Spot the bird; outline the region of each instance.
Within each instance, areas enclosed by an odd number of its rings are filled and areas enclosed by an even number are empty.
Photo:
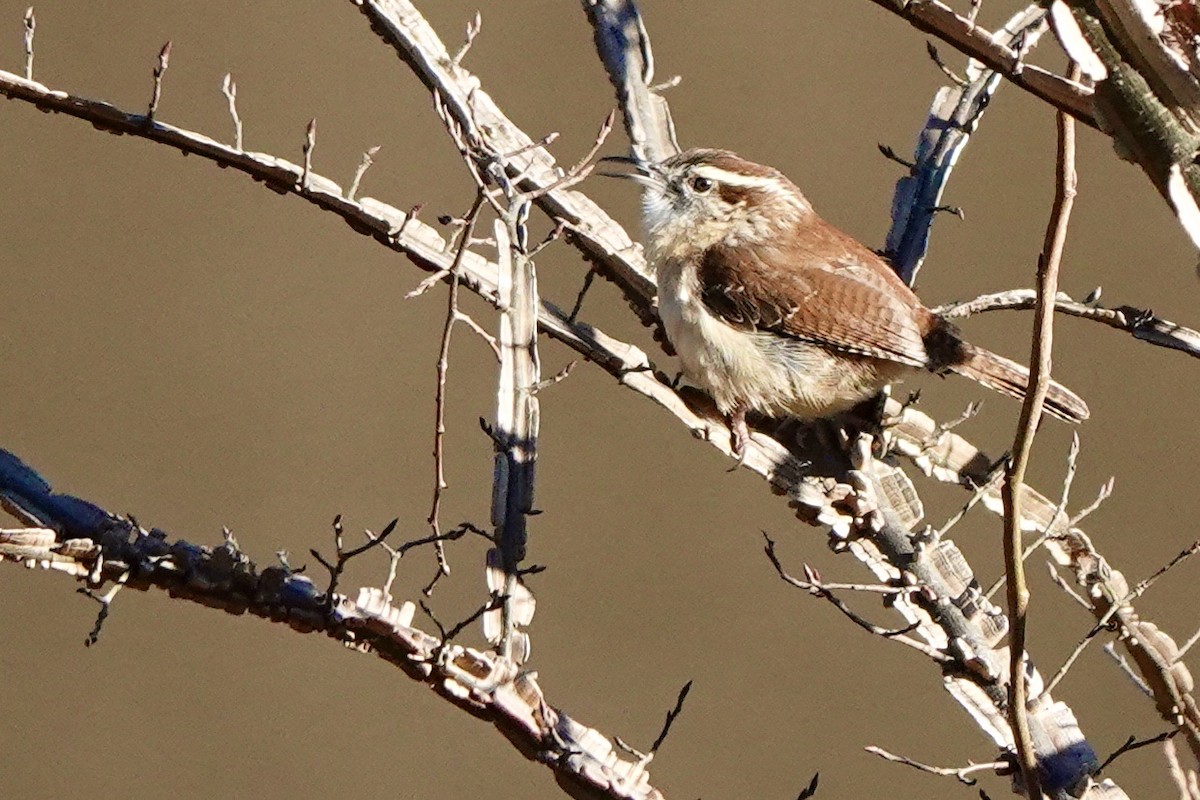
[[[799,188],[780,171],[721,149],[693,148],[657,162],[619,156],[603,158],[600,174],[632,180],[644,187],[642,212],[647,257],[658,278],[658,312],[669,340],[680,359],[683,376],[710,394],[730,426],[733,454],[743,459],[749,435],[745,414],[752,411],[772,417],[792,416],[805,420],[830,418],[850,409],[898,379],[921,370],[962,375],[1003,394],[1023,399],[1030,380],[1026,367],[966,341],[953,324],[927,307],[882,256],[821,218]],[[1044,413],[1073,423],[1090,416],[1086,402],[1059,383],[1050,382]]]

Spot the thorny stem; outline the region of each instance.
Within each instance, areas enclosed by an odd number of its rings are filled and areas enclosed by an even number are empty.
[[[1060,111],[1057,116],[1056,191],[1038,269],[1038,295],[1033,329],[1029,389],[1021,410],[1007,477],[1002,488],[1004,507],[1004,554],[1007,583],[1007,600],[1010,623],[1010,649],[1009,714],[1018,761],[1027,797],[1036,800],[1042,796],[1037,756],[1032,743],[1028,717],[1028,687],[1025,670],[1026,634],[1029,592],[1025,577],[1021,533],[1021,493],[1033,442],[1050,380],[1054,303],[1061,260],[1071,211],[1076,191],[1074,119]],[[1078,66],[1072,66],[1072,77],[1078,79]]]

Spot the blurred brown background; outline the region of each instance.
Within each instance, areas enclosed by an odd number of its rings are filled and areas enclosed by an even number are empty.
[[[332,217],[203,161],[10,102],[0,107],[0,292],[0,443],[38,466],[56,486],[198,542],[218,543],[223,524],[263,563],[284,548],[305,564],[310,546],[329,550],[328,521],[341,511],[352,531],[400,518],[400,537],[422,536],[430,497],[434,370],[445,288],[402,301],[423,274]],[[994,757],[991,746],[942,690],[934,668],[913,652],[872,638],[777,579],[761,552],[760,530],[770,530],[793,567],[810,560],[832,579],[863,580],[857,562],[828,555],[823,532],[802,526],[750,474],[725,474],[729,463],[599,370],[585,365],[544,396],[538,517],[532,521],[531,560],[550,568],[531,583],[539,599],[533,661],[550,701],[605,732],[647,746],[686,679],[695,691],[651,773],[672,798],[793,797],[819,769],[822,797],[972,797],[976,791],[864,755],[868,743],[948,766]],[[0,570],[0,669],[5,687],[3,796],[232,797],[561,797],[547,769],[522,759],[501,736],[376,660],[253,618],[236,618],[154,593],[123,593],[97,647],[82,647],[97,610],[65,578],[9,568]],[[422,89],[349,2],[91,2],[38,5],[36,79],[133,110],[146,107],[157,49],[175,41],[159,118],[231,141],[220,78],[234,73],[247,146],[299,161],[305,123],[319,118],[314,169],[347,185],[363,149],[384,145],[361,190],[402,207],[425,202],[424,219],[466,211],[471,186]],[[925,55],[923,37],[865,0],[753,3],[644,1],[661,78],[684,76],[670,95],[682,143],[726,146],[788,172],[830,220],[873,245],[881,244],[897,167],[877,155],[877,142],[908,152],[940,75]],[[1081,507],[1112,474],[1118,493],[1085,527],[1131,581],[1146,576],[1195,537],[1196,365],[1096,325],[1061,321],[1055,373],[1091,403],[1075,493]],[[942,218],[919,288],[930,304],[1030,283],[1052,192],[1053,117],[1041,104],[1006,86],[954,177],[946,201],[964,207],[967,221]],[[1196,326],[1196,256],[1141,173],[1116,159],[1104,137],[1081,132],[1081,187],[1062,283],[1076,298],[1102,284],[1105,302],[1147,306],[1169,319]],[[584,153],[613,101],[578,3],[517,0],[483,5],[483,31],[466,62],[515,122],[534,136],[561,131],[555,154],[568,163]],[[447,522],[488,519],[490,447],[475,420],[492,415],[494,365],[478,339],[457,334],[449,381]],[[1149,736],[1165,726],[1095,646],[1059,689],[1103,757],[1131,734]],[[1037,663],[1052,673],[1091,622],[1048,583],[1037,555],[1031,637]],[[439,617],[453,623],[482,601],[482,546],[468,540],[450,548],[454,574],[432,598]],[[1196,628],[1195,564],[1185,564],[1139,605],[1182,641]],[[586,269],[568,246],[556,246],[538,262],[544,293],[568,306]],[[1024,359],[1029,315],[1003,314],[967,322],[971,338]],[[988,584],[998,572],[998,521],[976,514],[955,535]],[[1170,793],[1158,747],[1124,757],[1111,771],[1134,794]],[[997,454],[1008,445],[1018,404],[993,396],[964,432]],[[613,333],[652,346],[609,286],[591,293],[583,315]],[[1038,444],[1035,483],[1056,495],[1070,434],[1047,424]],[[23,1],[0,0],[0,67],[20,72]],[[924,408],[948,419],[981,393],[968,382],[927,380]],[[477,3],[437,0],[420,5],[453,48]],[[629,187],[594,179],[583,188],[632,225],[638,201]],[[432,553],[415,552],[403,563],[399,597],[413,597],[433,572]],[[966,497],[919,480],[935,525]],[[383,560],[358,564],[347,585],[380,583]],[[1017,4],[990,0],[982,18],[992,28]],[[572,356],[547,342],[543,369],[555,372]],[[477,302],[466,303],[486,326],[495,322]]]

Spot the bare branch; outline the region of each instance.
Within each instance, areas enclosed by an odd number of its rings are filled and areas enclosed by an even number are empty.
[[[1166,741],[1178,734],[1178,730],[1169,730],[1143,740],[1139,740],[1131,734],[1122,745],[1103,761],[1097,769],[1097,773],[1101,772],[1118,758],[1126,753],[1154,744]]]
[[[427,520],[434,537],[441,537],[440,512],[444,491],[447,487],[445,479],[444,451],[446,388],[446,381],[449,365],[449,352],[454,325],[461,316],[458,306],[458,299],[463,261],[468,248],[485,199],[484,193],[480,190],[465,218],[465,224],[459,233],[459,239],[454,261],[449,269],[447,305],[436,368],[434,444],[433,450],[434,464],[434,483],[432,504]],[[437,571],[424,593],[430,595],[440,576],[448,575],[450,571],[443,542],[439,539],[435,545]]]
[[[764,532],[765,552],[780,578],[792,585],[805,590],[811,595],[827,600],[845,616],[861,628],[875,635],[907,645],[940,663],[949,663],[954,660],[944,653],[906,635],[917,628],[917,623],[901,629],[891,630],[875,625],[857,614],[831,592],[830,587],[824,585],[811,567],[804,566],[810,580],[801,580],[789,574],[779,561],[775,548],[775,542]],[[881,587],[850,585],[848,588],[864,591],[889,593],[897,596],[903,591],[913,591],[918,587],[912,587],[902,590],[896,587]]]
[[[572,325],[558,310],[547,304],[538,306],[539,323],[582,353],[599,356],[600,363],[623,382],[663,403],[682,419],[697,420],[696,430],[707,427],[707,419],[686,406],[652,369],[644,353],[623,343],[609,338],[584,325]],[[773,485],[789,489],[798,508],[814,518],[827,513],[841,525],[843,519],[852,518],[857,512],[848,507],[865,501],[855,487],[844,509],[825,499],[830,481],[798,478],[799,472],[789,472],[796,459],[771,442],[760,443],[763,457],[751,466],[769,476]],[[494,265],[475,257],[464,259],[463,281],[475,278],[472,268],[479,268],[480,282],[470,288],[486,297],[496,297],[486,279],[494,273]],[[396,215],[386,229],[389,234],[399,229],[403,243],[387,241],[388,245],[407,252],[422,254],[421,227],[395,224]],[[428,260],[421,265],[427,269],[446,270],[447,252],[443,247],[441,260]],[[475,92],[470,103],[472,121],[478,125],[481,93]],[[343,203],[345,218],[356,219],[362,208],[356,203]],[[521,182],[530,180],[530,172],[518,169],[514,173]],[[308,175],[308,181],[316,189],[319,183],[316,175]],[[723,446],[719,436],[714,438],[714,445]],[[376,236],[373,221],[368,232]],[[374,205],[370,207],[372,214],[378,210]],[[331,202],[321,198],[320,203]]]
[[[865,750],[886,760],[903,764],[934,775],[954,777],[962,783],[969,785],[975,785],[977,781],[970,776],[976,772],[991,771],[1002,774],[1013,766],[1009,762],[1001,761],[973,764],[963,767],[939,767],[926,764],[903,756],[897,755],[876,746],[866,746]]]
[[[394,519],[376,536],[368,534],[368,542],[350,550],[344,549],[342,517],[339,513],[332,522],[332,529],[335,546],[335,559],[332,563],[326,559],[315,548],[310,550],[310,554],[330,573],[330,582],[326,590],[326,595],[331,598],[336,592],[339,581],[346,567],[350,561],[378,546],[384,545],[385,541],[398,526],[398,518]],[[226,544],[237,550],[236,542],[227,536]]]
[[[618,757],[601,733],[578,722],[546,701],[535,673],[515,670],[491,654],[449,642],[454,629],[437,638],[412,625],[416,606],[410,602],[395,606],[382,590],[361,588],[354,597],[323,592],[309,579],[284,565],[260,569],[228,538],[216,549],[170,539],[161,531],[149,532],[78,498],[71,504],[57,506],[66,515],[45,522],[72,531],[73,539],[58,541],[55,530],[0,531],[0,560],[29,565],[46,564],[89,585],[124,579],[126,587],[140,591],[161,590],[176,598],[233,614],[249,613],[305,633],[318,631],[363,653],[372,653],[478,718],[491,722],[524,751],[539,754],[538,760],[565,777],[590,788],[596,796],[622,800],[662,800],[663,795],[649,783],[649,775],[634,762]],[[48,485],[38,474],[5,452],[6,508],[21,507],[25,516],[56,506]],[[382,536],[370,538],[367,548],[382,540]],[[475,613],[485,613],[494,600]]]
[[[535,266],[527,254],[525,226],[531,202],[521,197],[514,202],[503,219],[495,221],[494,230],[500,262],[498,296],[504,309],[500,322],[500,373],[498,382],[496,424],[493,439],[496,444],[492,500],[492,518],[498,550],[489,552],[488,581],[494,592],[501,583],[505,600],[499,618],[485,619],[485,633],[503,657],[519,665],[529,657],[529,635],[520,630],[531,623],[535,607],[534,598],[522,582],[520,565],[526,556],[527,520],[533,509],[540,413],[536,388],[540,382],[540,362],[537,345],[537,312],[539,301]]]
[[[1055,310],[1071,316],[1093,320],[1131,334],[1137,339],[1154,345],[1182,351],[1194,357],[1200,357],[1200,332],[1174,323],[1156,316],[1151,311],[1128,306],[1106,308],[1094,302],[1076,302],[1063,292],[1057,292],[1054,303]],[[1035,307],[1035,290],[1018,289],[984,295],[966,302],[946,304],[933,310],[948,318],[963,318],[973,314],[996,310],[1026,310]]]
[[[373,30],[396,49],[401,58],[438,98],[438,104],[470,138],[483,142],[485,129],[489,152],[501,154],[496,161],[505,174],[517,182],[517,190],[534,193],[559,182],[562,178],[551,155],[543,148],[531,146],[534,140],[510,122],[480,85],[479,79],[452,61],[446,47],[416,8],[406,0],[358,0],[359,9],[371,20]],[[619,286],[632,307],[646,325],[658,325],[652,305],[655,286],[642,256],[623,228],[589,198],[562,185],[537,197],[537,205],[553,218],[563,220],[571,234],[570,242]],[[520,153],[513,158],[504,158],[507,153]]]
[[[940,0],[922,0],[916,3],[905,0],[870,0],[875,4],[903,18],[918,29],[935,36],[999,73],[1016,85],[1093,128],[1100,128],[1092,106],[1092,91],[1078,83],[1021,61],[1018,51],[998,42],[996,34],[976,25],[973,18],[961,16]]]
[[[599,0],[595,2],[584,2],[583,7],[592,25],[597,52],[616,91],[633,151],[637,156],[650,161],[660,161],[679,151],[668,106],[654,85],[654,63],[651,45],[640,15],[631,0]]]
[[[1058,274],[1076,189],[1074,120],[1065,113],[1057,114],[1058,144],[1055,196],[1038,270],[1038,294],[1033,333],[1029,386],[1019,419],[1010,463],[1002,490],[1005,509],[1004,526],[1004,560],[1007,579],[1007,599],[1010,624],[1009,713],[1022,778],[1027,797],[1041,798],[1041,777],[1028,719],[1028,690],[1026,670],[1026,632],[1029,591],[1026,584],[1021,534],[1022,520],[1022,487],[1044,401],[1050,384],[1051,351],[1053,336],[1053,299],[1057,291]],[[1078,67],[1071,74],[1077,79]]]

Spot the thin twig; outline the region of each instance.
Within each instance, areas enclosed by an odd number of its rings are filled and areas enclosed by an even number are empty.
[[[1078,643],[1059,669],[1045,686],[1043,692],[1047,694],[1051,693],[1066,675],[1086,647],[1101,632],[1105,629],[1112,618],[1121,609],[1121,603],[1113,603],[1106,612],[1093,626]]]
[[[1139,740],[1131,734],[1124,743],[1101,763],[1095,772],[1099,774],[1119,757],[1124,754],[1147,746],[1169,740],[1179,733],[1179,729],[1171,729],[1145,739]]]
[[[877,144],[878,151],[887,159],[902,166],[911,171],[917,167],[914,161],[906,159],[899,155],[891,146],[883,144]]]
[[[926,45],[927,53],[930,58],[939,69],[947,78],[960,87],[968,86],[969,82],[955,72],[941,57],[935,45],[927,40]]]
[[[153,90],[147,113],[147,121],[152,124],[155,118],[161,98],[163,77],[168,68],[172,45],[172,41],[167,41],[159,53],[156,65],[153,71]]]
[[[376,145],[365,151],[358,167],[357,167],[346,195],[348,199],[353,200],[356,198],[360,185],[361,181],[367,169],[374,164],[373,157],[381,150],[381,145]]]
[[[999,484],[1003,480],[1005,472],[1003,462],[1000,462],[992,469],[988,479],[974,489],[969,500],[938,529],[931,538],[934,542],[941,539],[975,506],[991,493]]]
[[[528,254],[530,258],[536,258],[543,249],[562,237],[566,229],[566,223],[561,219],[556,219],[553,227],[539,244],[532,248]]]
[[[597,274],[597,270],[593,267],[588,270],[585,276],[583,283],[568,318],[572,323],[576,321],[579,313],[581,311],[585,298],[593,283]]]
[[[819,577],[810,566],[804,566],[810,580],[802,580],[790,575],[782,565],[777,555],[774,542],[764,531],[763,536],[766,543],[764,551],[782,580],[815,596],[827,600],[845,616],[861,628],[875,635],[904,644],[924,654],[939,663],[951,663],[954,659],[937,649],[905,635],[918,627],[916,623],[900,629],[891,630],[875,625],[857,614],[820,582]],[[902,591],[916,589],[920,587],[907,587],[903,590],[896,587],[872,587],[850,584],[852,588],[883,593],[887,590],[892,594],[898,594]]]
[[[1026,560],[1052,536],[1052,531],[1057,529],[1054,523],[1062,517],[1069,502],[1071,488],[1077,471],[1077,464],[1080,447],[1080,440],[1077,432],[1072,432],[1072,441],[1067,460],[1067,468],[1063,483],[1063,489],[1059,503],[1050,518],[1050,524],[1043,526],[1040,534],[1034,541],[1024,547],[1021,559]],[[985,597],[990,600],[1005,583],[1005,575],[1001,575],[988,589],[985,593]]]
[[[113,584],[108,591],[102,594],[98,594],[89,588],[81,588],[76,591],[98,602],[100,606],[95,623],[84,642],[85,646],[90,647],[97,644],[104,624],[109,615],[113,601],[118,592],[124,587],[131,576],[130,571],[125,571]]]
[[[532,388],[535,393],[559,383],[566,379],[573,371],[578,364],[578,360],[572,360],[566,364],[563,368],[549,378],[540,381]]]
[[[454,65],[459,65],[470,49],[475,39],[481,31],[482,21],[480,12],[476,11],[475,16],[467,23],[464,42],[452,59]]]
[[[1059,588],[1085,610],[1090,612],[1092,609],[1092,605],[1069,585],[1066,581],[1059,573],[1057,569],[1057,565],[1051,561],[1047,561],[1047,565],[1050,578]]]
[[[344,549],[344,529],[342,523],[342,514],[337,514],[332,522],[332,526],[335,548],[335,559],[332,563],[313,547],[309,552],[329,573],[330,581],[325,593],[327,603],[332,603],[341,577],[347,564],[353,559],[377,547],[386,546],[385,542],[398,526],[398,518],[388,523],[378,536],[369,535],[366,543],[350,550]]]
[[[24,75],[27,80],[33,80],[33,74],[34,52],[33,46],[36,27],[36,17],[34,11],[34,6],[27,7],[24,17],[24,50],[25,54]]]
[[[970,0],[970,10],[967,16],[969,23],[974,26],[982,4],[982,0]]]
[[[309,122],[306,128],[305,142],[302,149],[303,159],[303,169],[300,184],[300,188],[303,192],[308,190],[310,183],[309,183],[312,172],[312,155],[315,148],[316,140],[316,118],[314,117]]]
[[[571,167],[557,180],[545,186],[541,186],[526,193],[529,200],[537,200],[557,190],[568,188],[584,180],[591,172],[595,165],[593,161],[612,130],[616,119],[616,111],[612,110],[607,116],[601,125],[590,149],[576,164]]]
[[[1153,700],[1155,696],[1154,692],[1151,688],[1133,668],[1124,654],[1118,653],[1113,642],[1108,642],[1102,648],[1103,652],[1113,660],[1136,688],[1149,699]]]
[[[525,145],[502,154],[501,158],[507,160],[526,153],[546,148],[560,137],[561,133],[553,131],[536,141],[532,141]]]
[[[1049,693],[1056,687],[1085,648],[1100,632],[1106,628],[1113,617],[1130,602],[1142,595],[1170,570],[1200,551],[1200,539],[1176,555],[1168,562],[1132,588],[1125,597],[1117,598],[1103,615],[1076,646],[1071,654],[1045,687],[1044,692]]]
[[[877,746],[866,746],[865,750],[886,760],[910,766],[924,772],[936,775],[954,777],[961,782],[967,785],[975,785],[977,781],[969,776],[974,773],[989,770],[999,773],[1011,767],[1011,764],[1005,761],[999,761],[968,765],[964,767],[939,767],[926,764],[907,757],[894,754]]]
[[[997,33],[976,25],[973,19],[960,16],[942,0],[922,0],[918,2],[900,2],[896,0],[870,0],[889,12],[901,16],[918,29],[936,36],[970,57],[1001,73],[1014,84],[1092,127],[1100,128],[1093,106],[1092,90],[1079,84],[1077,80],[1062,77],[1035,66],[1022,63],[1020,59],[1021,42],[1003,45]]]
[[[498,361],[500,358],[500,347],[496,337],[485,329],[468,314],[459,310],[456,315],[456,319],[464,324],[474,332],[488,344],[494,355]]]
[[[1141,596],[1168,572],[1200,551],[1200,540],[1196,540],[1190,546],[1179,553],[1156,571],[1133,587],[1127,597],[1123,599],[1122,603],[1128,602]]]
[[[660,748],[665,741],[670,731],[673,724],[682,712],[684,704],[690,692],[693,683],[690,679],[681,689],[678,695],[673,709],[669,711],[666,717],[661,731],[650,748],[650,754],[655,754]]]
[[[234,126],[235,137],[234,144],[235,149],[239,151],[243,150],[243,124],[236,106],[237,86],[230,73],[226,73],[222,82],[222,93],[226,97],[228,109]]]
[[[1091,504],[1087,506],[1070,519],[1069,524],[1070,528],[1076,526],[1087,517],[1098,509],[1112,494],[1115,486],[1115,477],[1111,476],[1101,487],[1096,497]]]
[[[390,545],[383,541],[383,536],[377,536],[368,530],[363,533],[371,543],[377,544],[389,554],[389,569],[387,578],[382,589],[385,595],[389,597],[391,588],[396,578],[399,562],[409,550],[430,544],[457,540],[463,537],[468,532],[483,536],[490,541],[490,536],[472,523],[464,522],[455,528],[440,535],[433,535],[408,541],[396,547]]]
[[[1200,628],[1178,649],[1177,660],[1182,659],[1186,654],[1200,639]]]
[[[500,596],[493,596],[468,616],[447,630],[438,619],[424,600],[419,600],[419,606],[439,631],[440,643],[437,648],[438,653],[443,652],[456,636],[486,613],[496,608],[504,599]]]
[[[450,269],[447,308],[436,367],[437,380],[435,398],[434,473],[434,484],[432,504],[427,520],[434,536],[441,536],[440,512],[444,490],[447,488],[444,465],[445,405],[449,351],[453,329],[460,316],[458,308],[458,296],[460,284],[460,270],[485,200],[483,192],[478,192],[465,219],[466,223],[461,231],[455,259]],[[431,582],[425,587],[424,594],[429,596],[440,577],[449,574],[449,565],[446,559],[444,544],[439,539],[436,543],[437,570]]]
[[[633,747],[618,736],[614,736],[614,741],[617,746],[631,755],[638,759],[638,760],[630,776],[630,782],[636,782],[638,773],[644,772],[654,759],[658,751],[668,736],[672,726],[682,712],[684,703],[691,689],[693,682],[689,680],[680,690],[674,707],[668,712],[661,731],[648,751],[643,752]]]
[[[409,225],[414,221],[425,204],[419,202],[408,209],[399,225],[388,232],[388,240],[392,243],[399,243],[403,238]]]
[[[424,278],[411,290],[404,295],[404,299],[414,299],[425,294],[434,286],[446,279],[451,273],[451,269],[445,268],[433,273]]]
[[[1004,559],[1007,578],[1007,601],[1010,624],[1009,695],[1009,714],[1021,775],[1027,796],[1036,800],[1041,797],[1041,783],[1037,757],[1031,737],[1028,715],[1028,688],[1025,669],[1026,637],[1029,591],[1025,577],[1021,531],[1021,494],[1035,434],[1050,381],[1051,353],[1053,334],[1053,299],[1057,291],[1058,274],[1077,183],[1074,165],[1075,138],[1074,119],[1059,111],[1057,118],[1058,146],[1055,195],[1038,269],[1038,301],[1034,322],[1029,385],[1018,423],[1012,458],[1002,492],[1004,507]],[[1078,78],[1078,66],[1072,66],[1072,76]]]

